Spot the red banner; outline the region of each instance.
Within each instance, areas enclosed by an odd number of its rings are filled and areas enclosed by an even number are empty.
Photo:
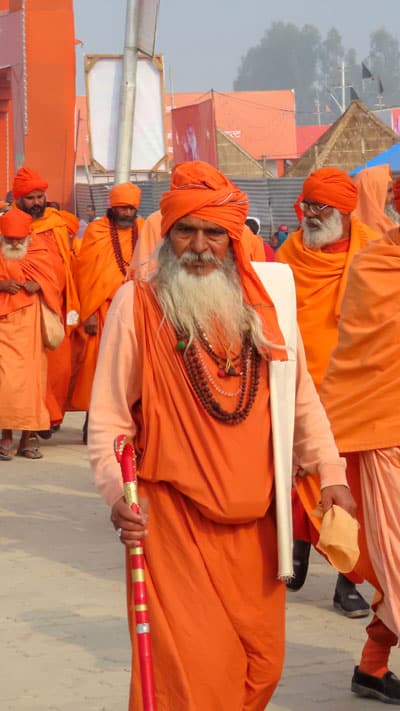
[[[192,160],[200,160],[205,161],[218,168],[215,124],[213,99],[209,99],[200,103],[186,106],[171,110],[173,142],[174,164]]]

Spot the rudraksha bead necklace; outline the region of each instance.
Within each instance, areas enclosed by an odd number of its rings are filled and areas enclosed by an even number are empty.
[[[110,219],[110,228],[111,240],[116,261],[119,269],[124,276],[126,275],[127,267],[129,266],[129,262],[126,262],[123,257],[122,251],[119,238],[117,225]],[[137,227],[136,220],[134,220],[131,230],[132,256],[138,237],[138,231]]]
[[[182,353],[185,368],[194,391],[201,404],[211,417],[228,425],[235,425],[246,419],[255,401],[259,386],[261,357],[255,348],[247,334],[243,338],[241,350],[239,355],[240,369],[239,373],[235,370],[235,375],[241,379],[240,386],[237,391],[238,401],[234,410],[230,411],[225,410],[215,398],[209,386],[209,378],[204,366],[204,362],[199,350],[204,345],[202,340],[194,341],[189,345],[184,337],[179,338],[176,346],[177,350]],[[215,385],[211,379],[211,383],[220,394],[227,394]]]

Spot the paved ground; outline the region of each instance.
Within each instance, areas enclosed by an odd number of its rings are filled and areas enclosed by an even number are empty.
[[[0,711],[127,711],[130,652],[125,620],[123,552],[108,521],[108,512],[93,490],[85,448],[80,443],[81,414],[70,414],[60,432],[49,442],[43,444],[44,459],[32,462],[17,457],[11,462],[0,462],[0,559],[1,601]],[[336,575],[318,556],[314,556],[304,590],[287,597],[287,655],[284,675],[269,711],[372,711],[384,708],[379,702],[357,700],[349,691],[350,677],[364,639],[364,620],[347,620],[333,611],[330,604]],[[392,666],[395,672],[400,670],[399,651],[395,649]],[[366,586],[362,588],[369,598],[371,591]]]

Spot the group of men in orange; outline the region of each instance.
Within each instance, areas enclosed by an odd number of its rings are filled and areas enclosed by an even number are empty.
[[[79,224],[74,216],[46,207],[46,182],[27,168],[19,170],[14,183],[15,206],[0,219],[0,368],[8,375],[2,381],[0,459],[13,457],[12,429],[23,431],[17,452],[32,459],[40,455],[29,436],[61,421],[67,406],[89,412],[89,451],[99,491],[110,506],[112,522],[126,550],[144,541],[150,617],[152,621],[157,709],[264,711],[280,678],[284,654],[284,615],[286,584],[297,590],[306,578],[309,544],[317,541],[321,524],[313,513],[320,499],[324,515],[336,504],[360,521],[360,557],[350,576],[339,575],[333,604],[349,617],[369,615],[369,606],[354,586],[366,578],[376,589],[368,638],[350,684],[354,693],[400,706],[400,681],[388,668],[390,650],[400,639],[399,480],[400,458],[397,409],[399,379],[396,354],[400,337],[398,288],[399,226],[393,200],[400,197],[387,166],[363,171],[353,179],[337,168],[320,168],[306,179],[297,206],[302,222],[276,253],[275,275],[265,267],[262,241],[244,227],[249,208],[247,196],[217,170],[198,160],[176,166],[158,211],[144,223],[136,215],[141,193],[131,182],[111,188],[108,214],[88,226],[79,250],[73,238]],[[133,439],[138,456],[141,509],[134,514],[124,500],[120,473],[113,454],[113,438],[121,433]],[[135,625],[131,578],[128,574],[128,607],[133,657],[130,709],[142,709],[137,651],[139,631]],[[66,336],[55,351],[45,350],[44,309],[63,321]],[[296,343],[286,325],[294,321],[290,270],[296,290],[299,333]],[[294,534],[305,546],[294,547],[294,577],[290,559],[292,543],[291,496],[294,503]],[[293,488],[290,458],[292,431],[295,475]],[[297,365],[297,378],[290,387],[293,360]]]
[[[264,710],[279,679],[282,662],[283,589],[280,562],[284,542],[279,467],[273,456],[280,448],[274,416],[275,364],[290,358],[291,346],[280,330],[280,309],[269,273],[258,268],[245,245],[246,196],[215,169],[196,161],[174,167],[170,189],[161,199],[161,210],[151,218],[152,246],[159,245],[158,255],[150,260],[143,240],[133,279],[118,292],[107,319],[93,391],[90,431],[90,453],[100,493],[111,507],[111,519],[122,542],[129,548],[144,538],[150,617],[154,622],[155,685],[158,708]],[[338,576],[333,605],[349,617],[369,615],[369,606],[354,586],[365,578],[378,590],[372,604],[374,614],[359,664],[354,670],[351,687],[356,694],[400,705],[400,682],[388,668],[389,650],[400,638],[399,603],[400,586],[398,505],[400,453],[397,430],[397,331],[399,322],[397,268],[399,236],[390,170],[385,166],[364,171],[353,179],[337,168],[318,169],[306,179],[296,208],[301,212],[301,225],[277,252],[277,261],[291,266],[295,282],[298,320],[311,379],[304,380],[302,346],[299,340],[297,390],[294,400],[295,534],[316,543],[321,523],[313,514],[320,499],[325,514],[335,502],[353,515],[355,511],[340,464],[346,459],[350,489],[357,503],[360,557],[352,573]],[[121,433],[133,438],[138,455],[140,491],[146,501],[139,514],[132,513],[124,501],[120,476],[110,448],[113,437]],[[134,653],[130,709],[141,709],[137,633],[128,574],[129,621]],[[328,440],[329,427],[321,410],[316,417],[317,390],[323,400],[342,459]],[[283,300],[290,304],[283,273],[279,273]],[[281,418],[290,410],[290,397],[281,400]],[[251,379],[258,355],[261,359],[260,373]],[[271,514],[279,537],[268,528]],[[267,410],[261,411],[259,382]],[[252,348],[246,360],[243,355],[249,340]],[[257,511],[250,506],[250,498],[262,507]],[[261,319],[261,335],[252,308]],[[263,371],[265,361],[270,365],[269,376]],[[232,289],[224,289],[226,274]],[[263,546],[268,535],[269,552]]]
[[[42,453],[38,445],[38,435],[46,440],[60,424],[67,409],[88,411],[99,340],[106,312],[115,292],[124,281],[143,220],[135,217],[140,201],[140,189],[130,183],[114,186],[110,191],[110,207],[105,217],[90,224],[84,239],[78,241],[79,219],[70,212],[56,209],[47,204],[47,181],[32,170],[25,167],[18,170],[13,183],[14,202],[10,210],[1,217],[0,282],[0,359],[2,375],[0,389],[0,459],[10,460],[15,453],[30,459],[42,458]],[[62,322],[63,337],[53,345],[45,339],[44,330],[53,316]],[[13,430],[22,430],[22,435],[18,446],[13,441]]]

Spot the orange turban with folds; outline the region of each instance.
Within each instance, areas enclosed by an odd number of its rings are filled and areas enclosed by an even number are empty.
[[[62,210],[58,210],[59,214],[64,220],[66,225],[69,232],[76,236],[79,230],[79,220],[77,216],[72,213],[68,211]]]
[[[164,237],[176,222],[183,217],[189,215],[214,223],[224,228],[231,239],[236,265],[242,285],[245,301],[256,310],[262,320],[264,335],[269,341],[277,345],[283,345],[284,341],[278,323],[274,305],[250,263],[242,238],[245,222],[248,212],[248,197],[224,175],[208,163],[201,161],[191,161],[176,165],[172,172],[170,190],[162,195],[160,205],[162,219],[161,224],[161,233]],[[270,355],[273,359],[286,360],[287,356],[285,349],[271,349]]]
[[[13,191],[14,200],[24,196],[35,190],[46,191],[48,187],[48,183],[36,173],[29,168],[24,167],[19,169],[14,179],[12,193]]]
[[[338,209],[342,213],[347,214],[351,213],[357,206],[358,194],[357,188],[352,181],[349,175],[344,171],[336,168],[328,167],[324,167],[311,173],[309,177],[304,181],[302,193],[302,199],[328,205]]]
[[[130,182],[118,184],[111,188],[109,195],[110,203],[110,207],[127,206],[131,206],[138,208],[140,203],[141,195],[141,189]]]
[[[32,217],[28,214],[16,207],[12,208],[6,213],[0,217],[0,232],[3,236],[21,239],[25,238],[31,234]]]

